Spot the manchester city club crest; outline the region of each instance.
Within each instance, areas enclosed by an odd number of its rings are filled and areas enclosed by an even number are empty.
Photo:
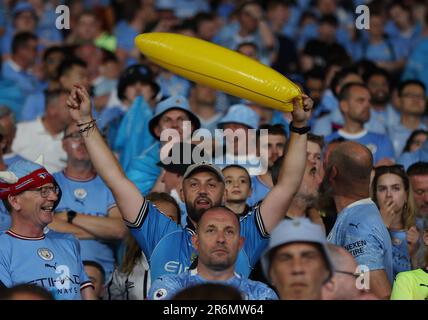
[[[46,261],[51,261],[54,257],[54,256],[53,252],[46,248],[39,248],[37,251],[39,257]]]
[[[87,197],[87,192],[86,190],[82,188],[79,188],[74,190],[74,196],[78,199],[82,200]]]

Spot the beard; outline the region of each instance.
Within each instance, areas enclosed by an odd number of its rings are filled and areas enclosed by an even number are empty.
[[[212,202],[210,198],[204,197],[199,197],[195,199],[194,203],[191,202],[186,200],[185,202],[186,206],[187,214],[194,222],[198,223],[203,213],[207,210],[213,207],[220,206],[221,204],[221,200],[217,203]],[[201,199],[201,198],[209,202],[209,206],[206,208],[197,208],[196,206],[196,202]]]

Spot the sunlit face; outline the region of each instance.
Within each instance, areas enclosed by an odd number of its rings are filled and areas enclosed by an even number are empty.
[[[277,249],[272,259],[270,270],[271,283],[277,290],[282,300],[309,300],[320,299],[321,295],[321,289],[324,282],[328,277],[328,270],[322,254],[314,244],[306,243],[293,243],[284,245]]]
[[[378,204],[380,208],[384,207],[392,200],[397,207],[398,213],[402,213],[404,206],[407,201],[408,194],[404,186],[403,181],[400,176],[395,174],[387,173],[382,175],[378,179],[377,185],[375,190]]]
[[[414,194],[415,204],[416,202],[418,216],[423,217],[428,217],[428,175],[417,175],[413,176],[409,176],[410,180]]]
[[[223,174],[225,178],[226,198],[226,202],[238,202],[240,203],[245,202],[251,193],[250,178],[248,174],[245,169],[241,168],[234,167],[230,167],[223,170]]]
[[[202,213],[209,208],[216,206],[220,206],[222,202],[225,190],[225,186],[213,172],[207,171],[201,171],[193,174],[189,177],[183,180],[183,194],[186,205],[188,215],[193,221],[198,222]]]
[[[240,235],[240,229],[238,220],[231,212],[218,208],[219,209],[210,210],[204,213],[198,224],[196,235],[192,239],[193,245],[198,252],[199,262],[210,268],[212,270],[221,271],[233,268],[237,258],[238,253],[243,244],[243,239]]]
[[[31,189],[23,192],[15,196],[13,196],[14,200],[10,201],[15,213],[20,220],[25,220],[27,223],[42,229],[50,223],[52,222],[53,218],[54,203],[58,198],[57,193],[50,191],[45,199],[39,191]],[[40,187],[41,188],[55,188],[51,182]]]

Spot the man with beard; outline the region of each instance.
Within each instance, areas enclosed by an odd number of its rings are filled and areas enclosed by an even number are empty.
[[[81,250],[82,259],[99,263],[105,271],[105,280],[108,281],[115,265],[113,241],[123,239],[127,231],[110,190],[96,173],[91,162],[82,137],[78,127],[73,123],[66,128],[62,142],[63,148],[67,154],[67,165],[63,171],[55,173],[54,176],[64,194],[56,209],[53,222],[48,226],[58,232],[70,233],[78,238]]]
[[[184,175],[182,191],[188,214],[188,223],[185,229],[165,217],[143,196],[132,182],[125,176],[113,154],[108,148],[96,127],[91,115],[91,106],[88,94],[84,88],[76,84],[68,100],[71,117],[79,124],[92,161],[97,171],[112,191],[124,220],[149,260],[153,279],[166,273],[178,274],[188,269],[198,255],[192,246],[191,238],[202,213],[209,208],[221,205],[225,191],[224,177],[217,167],[208,163],[200,163],[189,166]],[[306,133],[310,130],[306,126],[313,103],[308,96],[302,95],[303,108],[298,102],[298,98],[294,100],[293,122],[290,126],[290,144],[289,151],[283,164],[277,185],[272,189],[262,203],[240,220],[241,234],[246,240],[237,258],[236,272],[247,277],[266,245],[269,232],[280,222],[300,184],[304,172],[306,156]]]
[[[203,213],[198,223],[195,233],[192,238],[193,245],[198,252],[198,262],[195,269],[186,271],[177,275],[164,275],[160,277],[153,283],[147,298],[154,300],[161,300],[170,299],[181,290],[204,283],[214,282],[232,286],[239,290],[246,300],[277,300],[275,292],[266,285],[260,282],[250,280],[241,276],[235,272],[235,264],[240,248],[243,246],[244,240],[240,235],[240,226],[239,219],[233,211],[224,207],[212,207]]]
[[[399,123],[400,117],[399,113],[390,103],[391,94],[389,81],[390,77],[389,73],[385,69],[377,68],[365,74],[364,78],[371,95],[371,112],[370,119],[366,128],[370,131],[378,133],[386,134],[389,126]]]
[[[323,183],[329,183],[331,188],[338,215],[334,226],[327,238],[329,242],[343,247],[354,256],[358,265],[365,265],[369,271],[369,280],[370,290],[379,297],[385,299],[389,298],[393,278],[392,267],[392,245],[390,236],[376,205],[369,197],[370,176],[373,166],[373,158],[370,150],[358,143],[351,141],[345,141],[334,147],[329,157]]]
[[[371,132],[364,129],[364,124],[370,119],[370,101],[371,97],[369,91],[365,85],[360,83],[347,83],[341,90],[339,96],[339,106],[345,120],[344,127],[326,137],[326,141],[327,143],[337,138],[342,137],[347,140],[355,141],[367,147],[373,153],[374,164],[378,164],[380,160],[387,161],[394,161],[394,150],[391,142],[387,136]]]

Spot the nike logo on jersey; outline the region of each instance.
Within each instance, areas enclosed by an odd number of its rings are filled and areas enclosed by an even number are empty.
[[[357,229],[358,229],[358,225],[361,223],[353,224],[354,223],[349,223],[349,225],[355,227]]]

